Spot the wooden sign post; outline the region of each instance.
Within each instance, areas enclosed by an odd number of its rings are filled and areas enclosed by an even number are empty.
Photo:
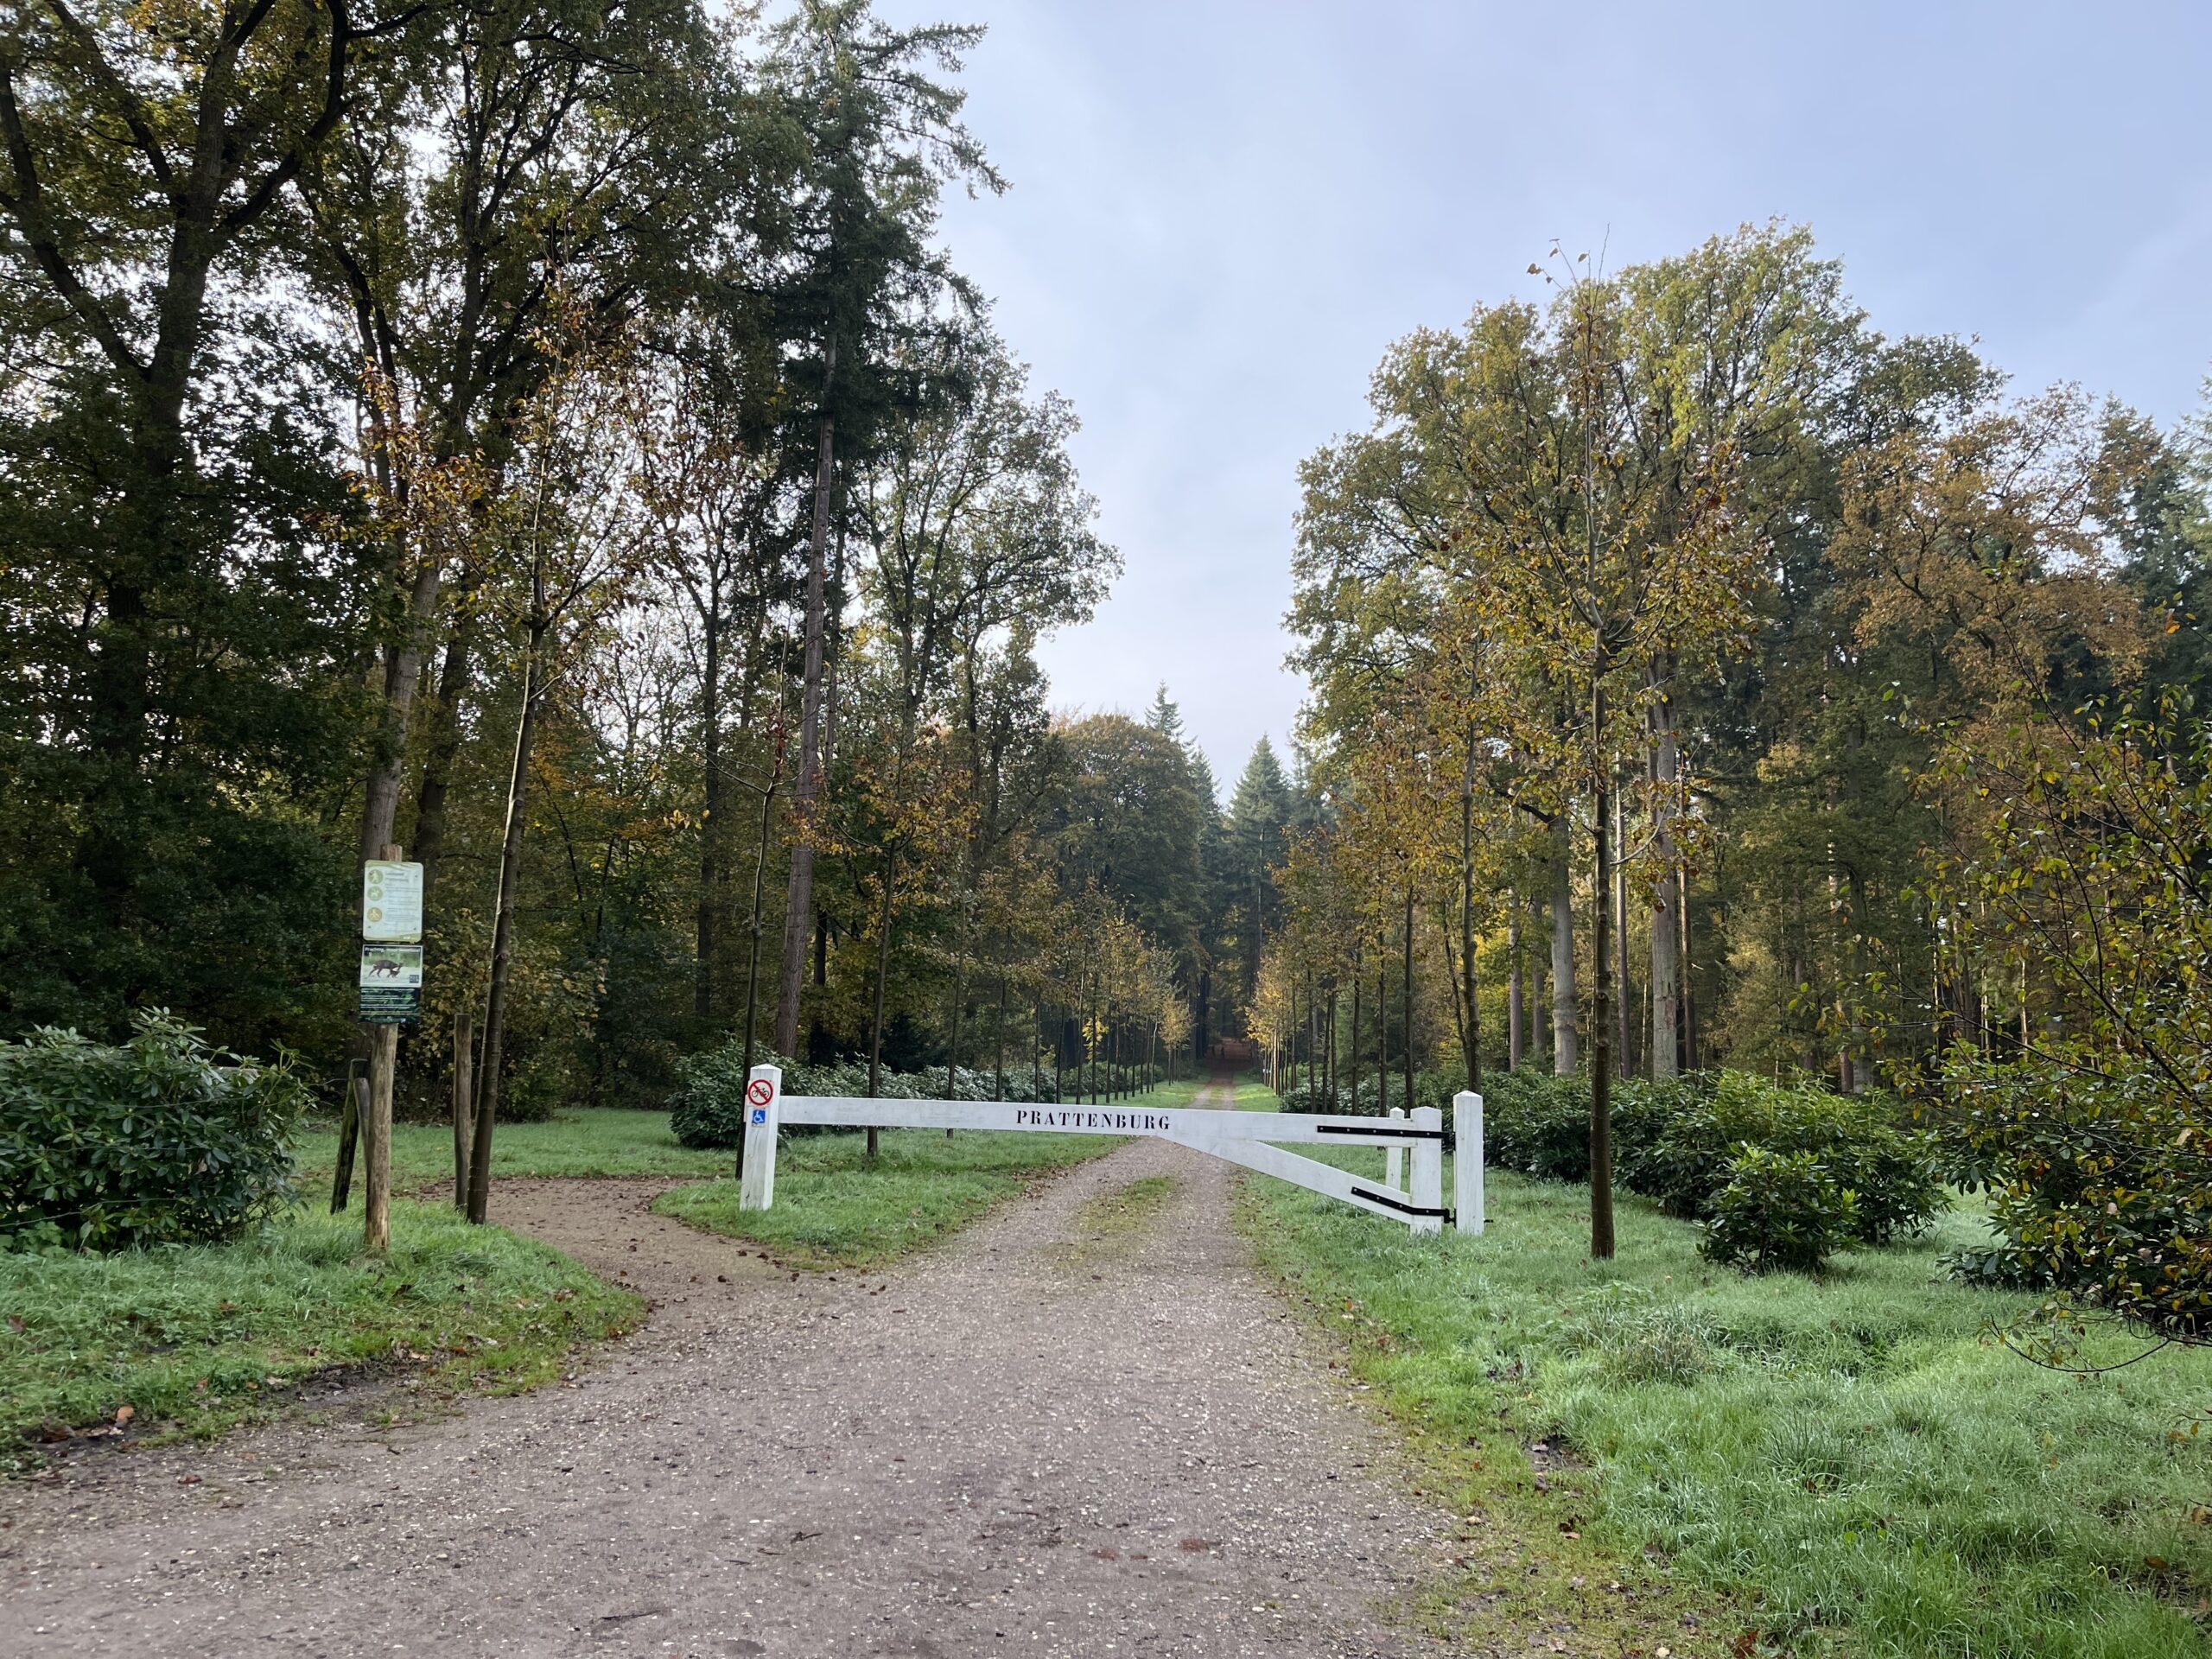
[[[381,859],[364,863],[361,925],[360,1018],[369,1027],[367,1109],[362,1115],[361,1140],[365,1167],[365,1243],[371,1251],[385,1252],[390,1243],[391,1135],[399,1025],[420,1017],[422,985],[423,874],[421,864],[404,862],[400,846],[386,844]]]

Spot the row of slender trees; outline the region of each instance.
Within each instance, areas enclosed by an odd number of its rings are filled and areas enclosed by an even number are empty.
[[[296,1050],[333,1082],[370,1040],[353,1022],[358,862],[402,847],[429,883],[427,1014],[379,1074],[404,1109],[442,1110],[463,1078],[482,1147],[496,1116],[579,1103],[658,1104],[681,1056],[721,1041],[868,1067],[1071,1073],[1112,1089],[1192,1053],[1242,1007],[1242,979],[1213,991],[1216,957],[1254,965],[1274,829],[1236,836],[1165,690],[1147,716],[1054,717],[1035,643],[1090,614],[1119,567],[1068,456],[1074,411],[1030,379],[935,237],[941,192],[1003,186],[960,117],[966,27],[892,28],[860,0],[804,0],[768,25],[690,0],[218,0],[161,10],[31,0],[0,23],[0,1027],[118,1030],[134,1007],[169,1006],[244,1051]]]
[[[1999,779],[2078,778],[2119,721],[2177,789],[2192,777],[2189,699],[2208,665],[2200,618],[2212,543],[2204,430],[2170,430],[2069,387],[2024,398],[1963,342],[1880,334],[1802,230],[1778,225],[1720,237],[1684,256],[1605,274],[1560,252],[1532,268],[1549,302],[1481,305],[1461,328],[1419,331],[1395,346],[1373,378],[1374,423],[1306,463],[1291,623],[1311,685],[1303,823],[1276,875],[1284,917],[1270,938],[1254,1016],[1266,1039],[1332,1092],[1394,1058],[1410,1091],[1418,1063],[1478,1085],[1484,1065],[1541,1063],[1592,1082],[1593,1166],[1605,1180],[1610,1079],[1716,1064],[1824,1074],[1841,1090],[1927,1079],[1955,1052],[2003,1062],[2076,1038],[2129,1066],[2143,1051],[2114,1025],[2112,979],[2173,952],[2121,937],[2148,912],[2080,882],[2072,908],[2029,925],[2018,898],[2038,855],[2112,867],[2097,849],[2181,813],[2174,800],[2033,817]],[[1599,1191],[1594,1246],[1610,1251],[1610,1206]],[[2083,953],[2051,947],[2072,926],[2096,943]],[[2101,750],[2097,775],[2138,775]]]

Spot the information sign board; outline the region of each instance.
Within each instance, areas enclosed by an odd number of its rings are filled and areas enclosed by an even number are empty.
[[[423,933],[423,867],[419,862],[389,861],[365,861],[361,938],[367,942],[419,942]]]
[[[424,953],[419,944],[364,944],[361,953],[359,976],[359,1018],[368,1024],[396,1024],[411,1022],[420,1018]]]

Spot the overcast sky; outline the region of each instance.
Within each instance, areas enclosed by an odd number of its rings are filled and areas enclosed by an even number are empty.
[[[1558,238],[1571,251],[1607,245],[1610,266],[1675,252],[1745,221],[1782,216],[1809,224],[1880,329],[1973,335],[2022,390],[2070,379],[2171,421],[2194,410],[2212,353],[2212,4],[1889,3],[1605,3],[1519,4],[1191,0],[884,0],[892,19],[985,22],[990,33],[969,65],[968,121],[1014,187],[1005,197],[950,204],[944,231],[957,264],[994,296],[1005,337],[1082,415],[1075,455],[1128,571],[1096,622],[1052,642],[1044,656],[1062,707],[1141,710],[1165,680],[1226,789],[1262,732],[1282,744],[1295,723],[1301,685],[1281,664],[1297,462],[1333,435],[1363,424],[1365,378],[1391,340],[1418,325],[1457,323],[1474,303],[1532,293],[1525,267]]]

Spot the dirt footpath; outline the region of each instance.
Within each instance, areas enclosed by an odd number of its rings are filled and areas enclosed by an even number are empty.
[[[887,1274],[799,1276],[645,1211],[659,1182],[504,1183],[494,1211],[654,1298],[653,1319],[569,1384],[401,1429],[287,1427],[236,1436],[216,1447],[86,1459],[54,1483],[16,1484],[0,1497],[0,1652],[10,1654],[280,1654],[924,1656],[1419,1655],[1439,1650],[1393,1618],[1406,1592],[1436,1566],[1447,1522],[1384,1479],[1391,1449],[1328,1376],[1309,1332],[1254,1276],[1229,1223],[1227,1166],[1162,1142],[1140,1141],[1054,1183],[942,1250]],[[1137,1182],[1157,1205],[1116,1215],[1114,1195]]]

